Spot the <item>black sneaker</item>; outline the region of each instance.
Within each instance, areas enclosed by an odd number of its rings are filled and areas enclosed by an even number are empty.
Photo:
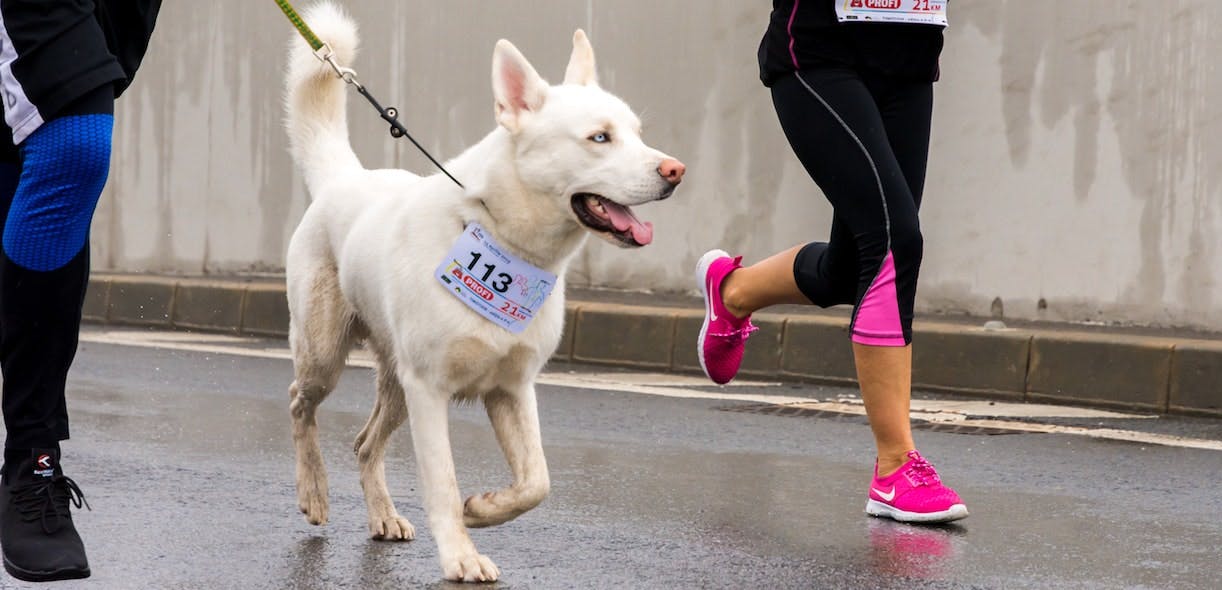
[[[5,469],[0,484],[0,540],[5,570],[18,579],[37,582],[89,577],[90,573],[82,541],[73,524],[69,505],[89,507],[75,482],[64,476],[60,467],[58,452],[53,450],[35,449],[27,459],[18,464],[16,469]]]

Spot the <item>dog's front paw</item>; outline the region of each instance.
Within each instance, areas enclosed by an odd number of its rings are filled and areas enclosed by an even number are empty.
[[[458,582],[496,582],[500,574],[499,570],[491,560],[475,551],[467,553],[461,554],[449,559],[443,559],[443,572],[446,580]]]
[[[315,488],[299,485],[298,496],[299,509],[304,514],[307,521],[313,525],[321,525],[327,523],[329,509],[327,496],[325,492],[321,492]]]
[[[515,515],[497,503],[498,495],[494,492],[488,492],[483,494],[468,497],[464,503],[463,519],[465,527],[472,528],[480,528],[498,525],[512,519]]]
[[[319,525],[326,523],[328,519],[329,506],[328,497],[328,485],[326,472],[315,454],[314,460],[299,460],[296,475],[296,485],[298,504],[300,510],[310,524]]]
[[[465,526],[469,528],[478,528],[498,525],[516,518],[540,504],[547,495],[548,489],[546,485],[507,488],[468,497],[464,503],[463,517]]]
[[[391,541],[410,541],[414,539],[415,535],[415,530],[413,526],[407,519],[398,515],[394,515],[384,519],[374,519],[370,521],[370,527],[371,537],[376,540]]]

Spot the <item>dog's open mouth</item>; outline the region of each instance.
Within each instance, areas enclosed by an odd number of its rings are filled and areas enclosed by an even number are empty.
[[[607,233],[625,246],[636,247],[647,245],[652,241],[653,227],[650,222],[641,222],[628,207],[613,202],[601,196],[590,193],[578,193],[572,196],[572,208],[580,222],[593,231]]]

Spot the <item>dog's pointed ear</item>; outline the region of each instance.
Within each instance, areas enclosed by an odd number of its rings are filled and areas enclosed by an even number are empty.
[[[566,71],[564,83],[582,85],[598,85],[593,48],[588,38],[583,30],[577,28],[573,37],[573,50]]]
[[[511,131],[519,129],[521,116],[528,112],[536,112],[543,106],[546,96],[548,85],[512,43],[502,39],[496,43],[493,58],[492,78],[497,122]]]

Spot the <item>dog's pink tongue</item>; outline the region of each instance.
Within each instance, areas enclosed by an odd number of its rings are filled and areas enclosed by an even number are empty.
[[[653,228],[652,223],[639,221],[629,208],[604,200],[602,204],[616,230],[621,232],[630,230],[634,240],[641,245],[646,245],[652,242]]]

